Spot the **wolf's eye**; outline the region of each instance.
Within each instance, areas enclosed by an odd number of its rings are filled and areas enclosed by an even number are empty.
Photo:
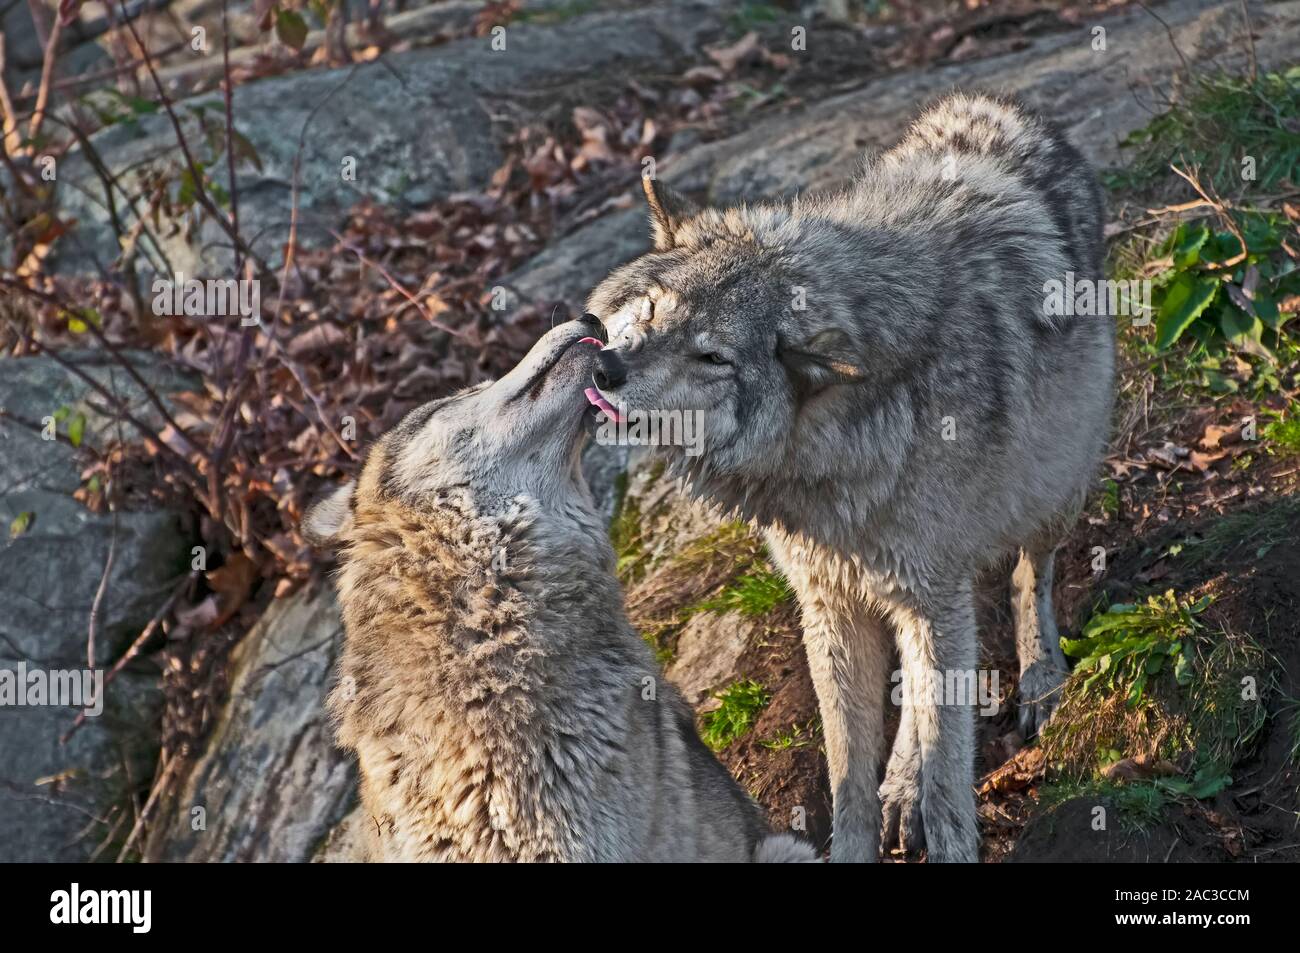
[[[720,365],[727,365],[731,363],[722,354],[715,352],[707,352],[697,355],[698,359],[709,364]]]

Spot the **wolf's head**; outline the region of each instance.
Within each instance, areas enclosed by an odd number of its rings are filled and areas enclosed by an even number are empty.
[[[571,504],[577,488],[585,499],[579,466],[581,437],[594,412],[582,393],[595,367],[599,324],[589,317],[559,325],[544,335],[514,369],[495,382],[486,382],[416,408],[372,446],[357,482],[345,485],[312,507],[303,522],[304,534],[320,545],[341,542],[361,512],[379,514],[388,500],[419,509],[452,493],[471,496],[477,510],[495,512],[521,497],[533,497],[542,506]]]
[[[703,458],[688,469],[753,477],[778,471],[790,454],[804,451],[792,442],[816,435],[818,419],[833,420],[831,409],[845,394],[844,386],[869,382],[863,355],[870,354],[877,376],[909,347],[903,325],[861,320],[864,310],[886,313],[904,308],[903,295],[883,278],[874,279],[862,265],[890,254],[873,247],[879,236],[845,227],[814,203],[704,210],[647,177],[643,182],[649,202],[653,250],[610,274],[591,294],[587,307],[609,328],[609,345],[601,354],[595,382],[603,399],[622,412],[703,411]]]

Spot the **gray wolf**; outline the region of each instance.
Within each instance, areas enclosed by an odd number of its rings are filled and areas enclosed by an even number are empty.
[[[357,753],[371,859],[395,861],[813,861],[812,847],[766,829],[760,810],[696,736],[692,712],[658,670],[651,651],[627,621],[608,535],[579,470],[579,454],[592,413],[582,392],[595,364],[595,322],[575,320],[551,329],[509,374],[413,411],[370,449],[359,477],[314,506],[303,525],[312,538],[342,551],[338,585],[346,631],[338,682],[329,699],[341,745]]]
[[[703,408],[707,413],[704,452],[689,458],[673,447],[661,450],[695,494],[763,525],[773,555],[800,598],[808,658],[821,709],[834,810],[831,860],[874,860],[883,834],[909,848],[925,845],[932,861],[977,861],[973,714],[966,698],[906,704],[883,786],[878,784],[891,636],[908,686],[974,671],[978,657],[971,584],[978,570],[1016,557],[1011,583],[1020,665],[1021,719],[1028,734],[1045,720],[1066,673],[1052,608],[1053,553],[1078,513],[1106,443],[1113,399],[1114,329],[1107,314],[1065,316],[1045,305],[1045,291],[1072,273],[1084,282],[1101,279],[1103,198],[1095,176],[1077,151],[1048,123],[1006,99],[954,94],[925,111],[895,147],[869,160],[851,186],[837,194],[726,209],[703,208],[647,179],[654,250],[612,272],[589,296],[588,306],[610,329],[594,382],[612,412]]]

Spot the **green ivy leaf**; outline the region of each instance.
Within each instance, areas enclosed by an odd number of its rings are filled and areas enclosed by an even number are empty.
[[[1183,271],[1200,261],[1200,251],[1210,237],[1210,230],[1203,224],[1199,224],[1194,227],[1188,227],[1185,223],[1179,225],[1171,240],[1171,253],[1176,271]]]
[[[237,130],[232,130],[233,149],[236,160],[245,160],[255,167],[258,171],[262,171],[263,167],[260,156],[252,142],[245,136]]]
[[[1219,291],[1220,282],[1218,278],[1199,277],[1195,278],[1185,274],[1179,276],[1171,286],[1162,303],[1157,321],[1157,348],[1164,350],[1174,344],[1183,333],[1211,304]]]
[[[277,36],[281,42],[297,51],[301,51],[305,44],[308,33],[307,23],[299,13],[289,10],[279,10],[276,15],[275,28]]]
[[[1261,341],[1265,325],[1259,318],[1248,315],[1236,308],[1226,306],[1220,309],[1219,325],[1225,337],[1235,348],[1260,357],[1271,358],[1271,354]]]

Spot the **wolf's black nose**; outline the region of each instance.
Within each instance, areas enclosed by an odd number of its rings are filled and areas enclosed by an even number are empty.
[[[593,374],[594,383],[601,390],[615,389],[627,381],[627,367],[616,351],[604,349],[597,353],[599,366]]]
[[[586,312],[581,316],[580,320],[589,326],[595,331],[597,336],[603,341],[608,341],[607,331],[599,318],[594,313]]]

